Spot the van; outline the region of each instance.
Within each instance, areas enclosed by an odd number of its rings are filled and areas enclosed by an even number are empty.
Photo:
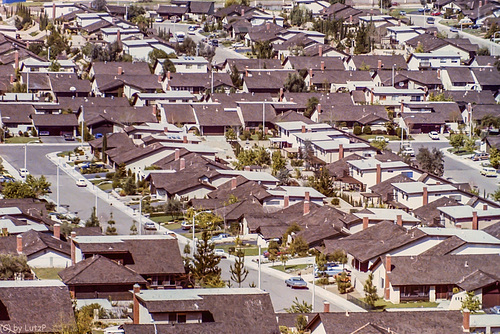
[[[489,167],[483,167],[483,168],[480,172],[481,175],[488,177],[497,177],[497,172],[495,168]]]

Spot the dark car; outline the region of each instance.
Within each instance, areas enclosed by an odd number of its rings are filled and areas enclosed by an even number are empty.
[[[489,154],[487,153],[476,153],[472,158],[473,161],[475,161],[488,160],[489,158]]]
[[[287,287],[296,288],[307,288],[307,283],[302,279],[304,278],[300,277],[296,276],[298,277],[291,277],[284,281],[286,282]]]
[[[64,134],[64,136],[63,136],[65,141],[73,141],[76,139],[72,136],[74,135],[68,134]]]

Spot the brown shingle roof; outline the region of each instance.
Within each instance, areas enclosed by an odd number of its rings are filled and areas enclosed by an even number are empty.
[[[455,200],[447,197],[442,197],[425,205],[420,207],[413,210],[413,215],[419,219],[420,219],[422,223],[428,226],[436,226],[436,220],[440,218],[440,213],[437,209],[438,207],[453,206],[458,206],[463,205]]]
[[[78,122],[76,116],[73,114],[34,114],[31,116],[33,120],[33,124],[37,127],[44,127],[51,126],[49,127],[57,126],[61,126],[66,127],[70,126],[74,127],[78,126]]]

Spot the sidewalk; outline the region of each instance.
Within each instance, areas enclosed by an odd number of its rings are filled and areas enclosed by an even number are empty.
[[[470,155],[458,156],[448,151],[451,147],[450,145],[450,147],[442,148],[441,151],[446,156],[452,159],[459,161],[464,164],[479,171],[483,170],[482,169],[481,163],[487,161],[472,161],[472,159],[468,159],[473,155]]]

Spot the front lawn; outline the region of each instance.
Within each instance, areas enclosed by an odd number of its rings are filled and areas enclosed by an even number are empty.
[[[438,306],[437,302],[422,301],[414,302],[403,302],[399,304],[394,304],[383,299],[378,299],[375,304],[375,308],[381,310],[389,308],[433,308]],[[366,302],[364,298],[363,297],[362,301]]]
[[[64,268],[32,268],[38,278],[43,280],[44,279],[55,279],[60,280],[62,279],[58,276],[58,272],[59,272]]]
[[[26,143],[34,141],[38,140],[37,139],[32,137],[26,137],[16,136],[14,137],[6,138],[5,141],[8,145],[9,143],[13,144]],[[41,139],[40,142],[41,144]]]
[[[259,255],[259,251],[257,246],[256,245],[253,245],[249,246],[241,246],[241,248],[244,252],[245,256],[257,256]],[[224,249],[225,252],[228,253],[229,248],[232,247],[236,248],[235,244],[233,243],[229,243],[231,244],[216,244],[215,247],[216,248]],[[262,256],[267,249],[268,248],[261,248],[261,254]]]
[[[392,141],[397,141],[401,140],[401,138],[395,135],[374,135],[376,134],[368,135],[363,134],[361,135],[357,136],[366,140],[373,139],[378,136],[382,136],[386,138],[387,138]]]
[[[287,266],[280,265],[272,266],[271,268],[284,272],[289,271],[294,271],[306,269],[309,265],[307,264],[296,264],[292,265],[285,265]]]

